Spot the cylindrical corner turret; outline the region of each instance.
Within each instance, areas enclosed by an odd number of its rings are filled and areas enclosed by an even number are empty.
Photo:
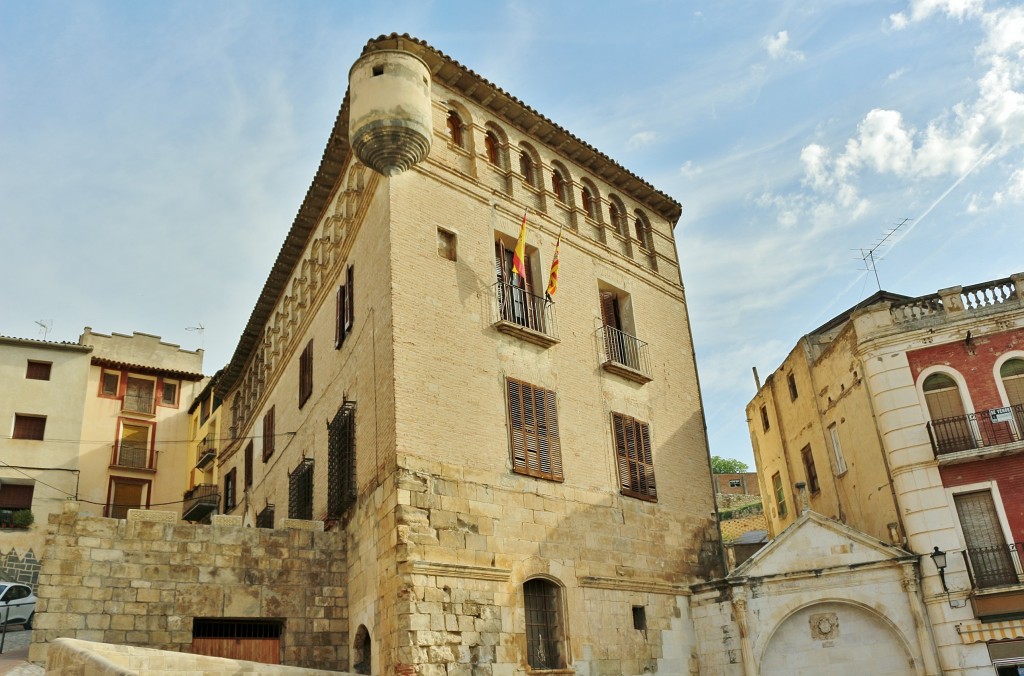
[[[430,93],[430,73],[425,63],[415,55],[398,50],[383,50],[365,54],[352,66],[349,76],[349,139],[354,152],[363,163],[385,176],[394,176],[408,169],[426,157],[430,149],[432,133],[432,115]]]

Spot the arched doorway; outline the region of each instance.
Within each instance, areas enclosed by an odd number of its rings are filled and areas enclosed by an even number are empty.
[[[353,644],[352,659],[352,672],[358,674],[364,674],[368,675],[372,673],[372,645],[369,633],[365,625],[360,625],[356,631]]]
[[[782,621],[771,636],[760,663],[760,674],[786,674],[790,676],[819,676],[824,673],[845,674],[870,674],[874,676],[904,676],[922,673],[919,665],[910,654],[906,642],[896,627],[869,609],[849,603],[824,602],[811,605],[798,610]]]

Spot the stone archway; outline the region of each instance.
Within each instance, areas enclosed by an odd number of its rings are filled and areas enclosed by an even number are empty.
[[[765,675],[784,674],[791,676],[818,676],[823,673],[848,674],[856,673],[877,676],[903,676],[920,673],[920,666],[913,658],[904,639],[897,628],[876,613],[862,606],[838,602],[822,602],[803,607],[790,615],[780,623],[771,636],[760,661],[760,673]]]

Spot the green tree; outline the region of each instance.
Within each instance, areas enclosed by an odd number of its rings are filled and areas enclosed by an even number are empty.
[[[743,473],[748,471],[748,465],[741,461],[735,459],[723,458],[719,456],[712,456],[711,461],[712,470],[714,474],[733,473]]]

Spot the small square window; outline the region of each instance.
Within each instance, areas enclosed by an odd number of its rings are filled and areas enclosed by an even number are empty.
[[[104,371],[101,377],[101,388],[100,392],[101,396],[114,397],[118,396],[119,386],[119,374],[115,372]]]
[[[178,390],[179,386],[177,381],[170,381],[164,380],[161,399],[161,404],[168,406],[177,406]]]
[[[645,606],[632,606],[633,625],[635,630],[642,631],[646,631],[647,629]]]
[[[15,414],[14,429],[11,437],[15,439],[38,440],[43,440],[45,431],[46,417],[42,416]]]
[[[730,479],[729,482],[729,487],[732,488],[740,488],[742,487],[742,483],[740,479]]]
[[[380,76],[384,74],[384,66],[382,65],[372,66],[372,76],[377,77],[375,76]]]
[[[46,380],[46,381],[50,380],[52,362],[47,362],[35,361],[29,360],[27,364],[26,379]]]
[[[452,261],[457,261],[457,236],[452,232],[439,228],[437,230],[437,239],[438,255],[443,258]]]

